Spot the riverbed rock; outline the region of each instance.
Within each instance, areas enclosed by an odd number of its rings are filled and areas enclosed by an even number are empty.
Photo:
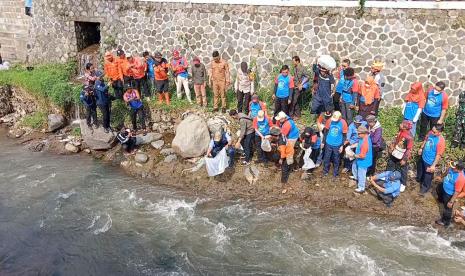
[[[48,124],[47,122],[48,127],[48,131],[51,132],[55,131],[61,128],[65,125],[65,119],[63,115],[59,114],[49,114],[48,117]]]
[[[163,156],[167,156],[175,153],[174,149],[170,148],[164,148],[166,149],[162,149],[160,152],[160,154],[165,155]]]
[[[166,156],[164,160],[165,163],[169,163],[173,162],[177,160],[177,156],[175,154],[171,154],[171,155]]]
[[[0,117],[2,117],[13,112],[13,107],[11,101],[11,89],[8,87],[1,86],[0,89]]]
[[[15,138],[19,138],[23,136],[26,132],[25,130],[21,129],[12,129],[10,130],[8,135],[11,137]]]
[[[258,181],[259,177],[259,170],[253,165],[251,166],[249,166],[244,169],[244,175],[249,184],[253,185]]]
[[[148,155],[142,152],[137,152],[135,156],[135,161],[138,163],[145,163],[147,162],[149,157],[148,156]]]
[[[161,149],[163,147],[164,143],[164,141],[162,140],[157,140],[159,141],[155,141],[151,143],[151,146],[156,149]]]
[[[177,126],[176,130],[176,134],[172,142],[172,146],[176,153],[184,158],[188,158],[197,157],[202,155],[206,152],[210,140],[210,136],[207,124],[204,119],[199,116],[194,114],[190,114]]]
[[[103,127],[93,129],[88,127],[85,120],[81,120],[80,123],[81,135],[86,145],[92,150],[104,150],[109,149],[112,147],[115,137],[113,132],[105,133]]]
[[[71,143],[67,143],[65,146],[65,148],[68,152],[77,153],[78,153],[80,149],[78,149],[80,148],[76,146]]]
[[[154,141],[158,140],[162,138],[162,134],[158,133],[154,133],[153,132],[149,133],[145,134],[147,135],[140,134],[136,136],[136,145],[142,145],[149,144]]]

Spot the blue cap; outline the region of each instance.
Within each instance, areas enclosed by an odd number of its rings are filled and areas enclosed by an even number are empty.
[[[356,117],[355,115],[354,122],[355,123],[361,123],[363,121],[363,117],[361,115],[357,115]]]

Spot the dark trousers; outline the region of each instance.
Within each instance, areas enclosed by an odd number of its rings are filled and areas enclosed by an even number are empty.
[[[322,113],[323,112],[330,111],[334,110],[334,106],[331,98],[328,95],[329,99],[323,99],[318,96],[315,95],[312,100],[311,107],[311,114],[316,114],[318,115]]]
[[[333,98],[333,103],[335,112],[336,111],[342,111],[341,108],[340,98],[341,100],[341,94],[337,93],[334,93]]]
[[[146,78],[143,78],[139,79],[133,79],[133,83],[134,87],[138,92],[139,90],[139,92],[142,97],[143,93],[142,91],[143,87],[143,79],[144,79]]]
[[[110,128],[110,104],[106,104],[108,105],[100,105],[99,108],[102,114],[103,127],[106,128],[104,129]]]
[[[319,148],[317,149],[312,149],[312,153],[310,154],[310,158],[316,165],[318,158],[318,157],[320,154],[321,149]]]
[[[136,138],[134,137],[130,137],[128,141],[126,143],[122,144],[123,151],[124,149],[126,152],[130,152],[134,150],[136,146]]]
[[[284,184],[288,182],[289,177],[291,170],[291,166],[287,164],[287,163],[286,159],[282,159],[281,172],[281,183]]]
[[[255,136],[255,143],[256,149],[258,156],[259,160],[263,162],[267,162],[268,160],[268,159],[265,153],[262,149],[261,146],[262,140],[260,136],[256,135]]]
[[[146,78],[148,77],[143,77],[145,78],[140,79],[140,90],[139,90],[141,94],[142,95],[146,97],[151,97],[151,91],[148,79]]]
[[[304,90],[299,90],[297,87],[292,94],[291,103],[289,109],[289,116],[294,117],[300,117],[301,115],[301,108],[299,102],[302,94]]]
[[[399,171],[401,174],[401,184],[405,186],[407,186],[408,177],[408,173],[409,167],[407,162],[403,167],[400,163],[400,160],[399,160],[395,158],[391,155],[388,161],[386,169],[388,171]]]
[[[86,108],[86,121],[88,126],[91,126],[92,123],[97,126],[98,125],[97,116],[96,106],[95,105]]]
[[[429,131],[433,128],[434,125],[436,125],[439,119],[440,118],[437,118],[431,117],[423,113],[422,113],[420,117],[420,125],[419,140],[424,140],[427,133]]]
[[[323,171],[324,175],[329,173],[331,162],[333,165],[333,176],[338,176],[339,171],[340,157],[339,146],[332,146],[327,144],[325,145],[324,156],[324,167]]]
[[[381,192],[377,191],[376,191],[378,199],[384,202],[387,207],[391,207],[393,202],[395,198],[390,194],[387,195]]]
[[[243,92],[238,90],[236,94],[237,98],[237,112],[239,113],[243,112],[244,114],[248,114],[249,110],[249,104],[251,100],[251,96],[250,92],[248,93],[243,93]]]
[[[434,176],[434,173],[428,172],[425,170],[431,165],[429,165],[425,162],[423,160],[420,155],[418,162],[417,163],[417,174],[416,179],[420,184],[420,193],[427,193],[430,189],[432,185],[432,181]]]
[[[380,156],[382,156],[382,151],[378,148],[373,147],[373,158],[372,162],[373,162],[371,167],[369,168],[367,172],[367,176],[373,176],[375,174],[376,170],[377,161]]]
[[[244,150],[245,157],[245,161],[249,163],[252,159],[253,155],[253,149],[254,139],[255,133],[251,133],[246,135],[244,135],[246,136],[242,139],[241,144]]]
[[[123,82],[121,80],[117,80],[112,82],[112,86],[114,90],[114,95],[116,99],[122,100],[123,98]]]
[[[141,125],[141,129],[145,129],[146,128],[145,121],[145,113],[143,107],[140,108],[135,110],[133,109],[131,109],[131,118],[133,129],[135,130],[139,129],[137,127],[137,116],[139,116],[139,120]]]
[[[436,190],[438,195],[438,199],[443,205],[443,209],[442,213],[441,220],[445,225],[446,226],[450,225],[452,217],[453,209],[448,207],[447,205],[453,195],[450,195],[445,192],[443,188],[443,184],[437,186]]]
[[[289,98],[288,97],[284,98],[280,98],[276,97],[274,105],[275,105],[274,110],[274,117],[281,111],[282,111],[287,114],[289,114],[289,106],[288,102]]]

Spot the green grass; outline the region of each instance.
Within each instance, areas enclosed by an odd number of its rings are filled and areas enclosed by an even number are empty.
[[[47,64],[35,66],[35,68],[31,71],[26,70],[25,66],[16,66],[9,70],[0,72],[0,85],[9,85],[22,88],[28,92],[37,99],[39,103],[47,106],[51,104],[64,110],[69,106],[79,101],[79,95],[82,85],[77,85],[70,82],[71,77],[75,74],[76,68],[76,63],[66,63],[64,64]]]
[[[21,125],[35,129],[39,129],[44,128],[47,122],[47,113],[46,113],[42,111],[37,111],[24,117],[21,122]]]

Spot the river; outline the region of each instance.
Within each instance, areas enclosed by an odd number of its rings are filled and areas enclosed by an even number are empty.
[[[59,156],[30,152],[2,138],[0,148],[0,275],[260,275],[463,275],[465,268],[465,251],[452,247],[450,241],[439,237],[433,228],[419,228],[346,212],[325,212],[295,206],[277,207],[261,207],[246,201],[220,202],[204,197],[197,197],[128,177],[116,168],[104,165],[91,159],[78,156]]]

